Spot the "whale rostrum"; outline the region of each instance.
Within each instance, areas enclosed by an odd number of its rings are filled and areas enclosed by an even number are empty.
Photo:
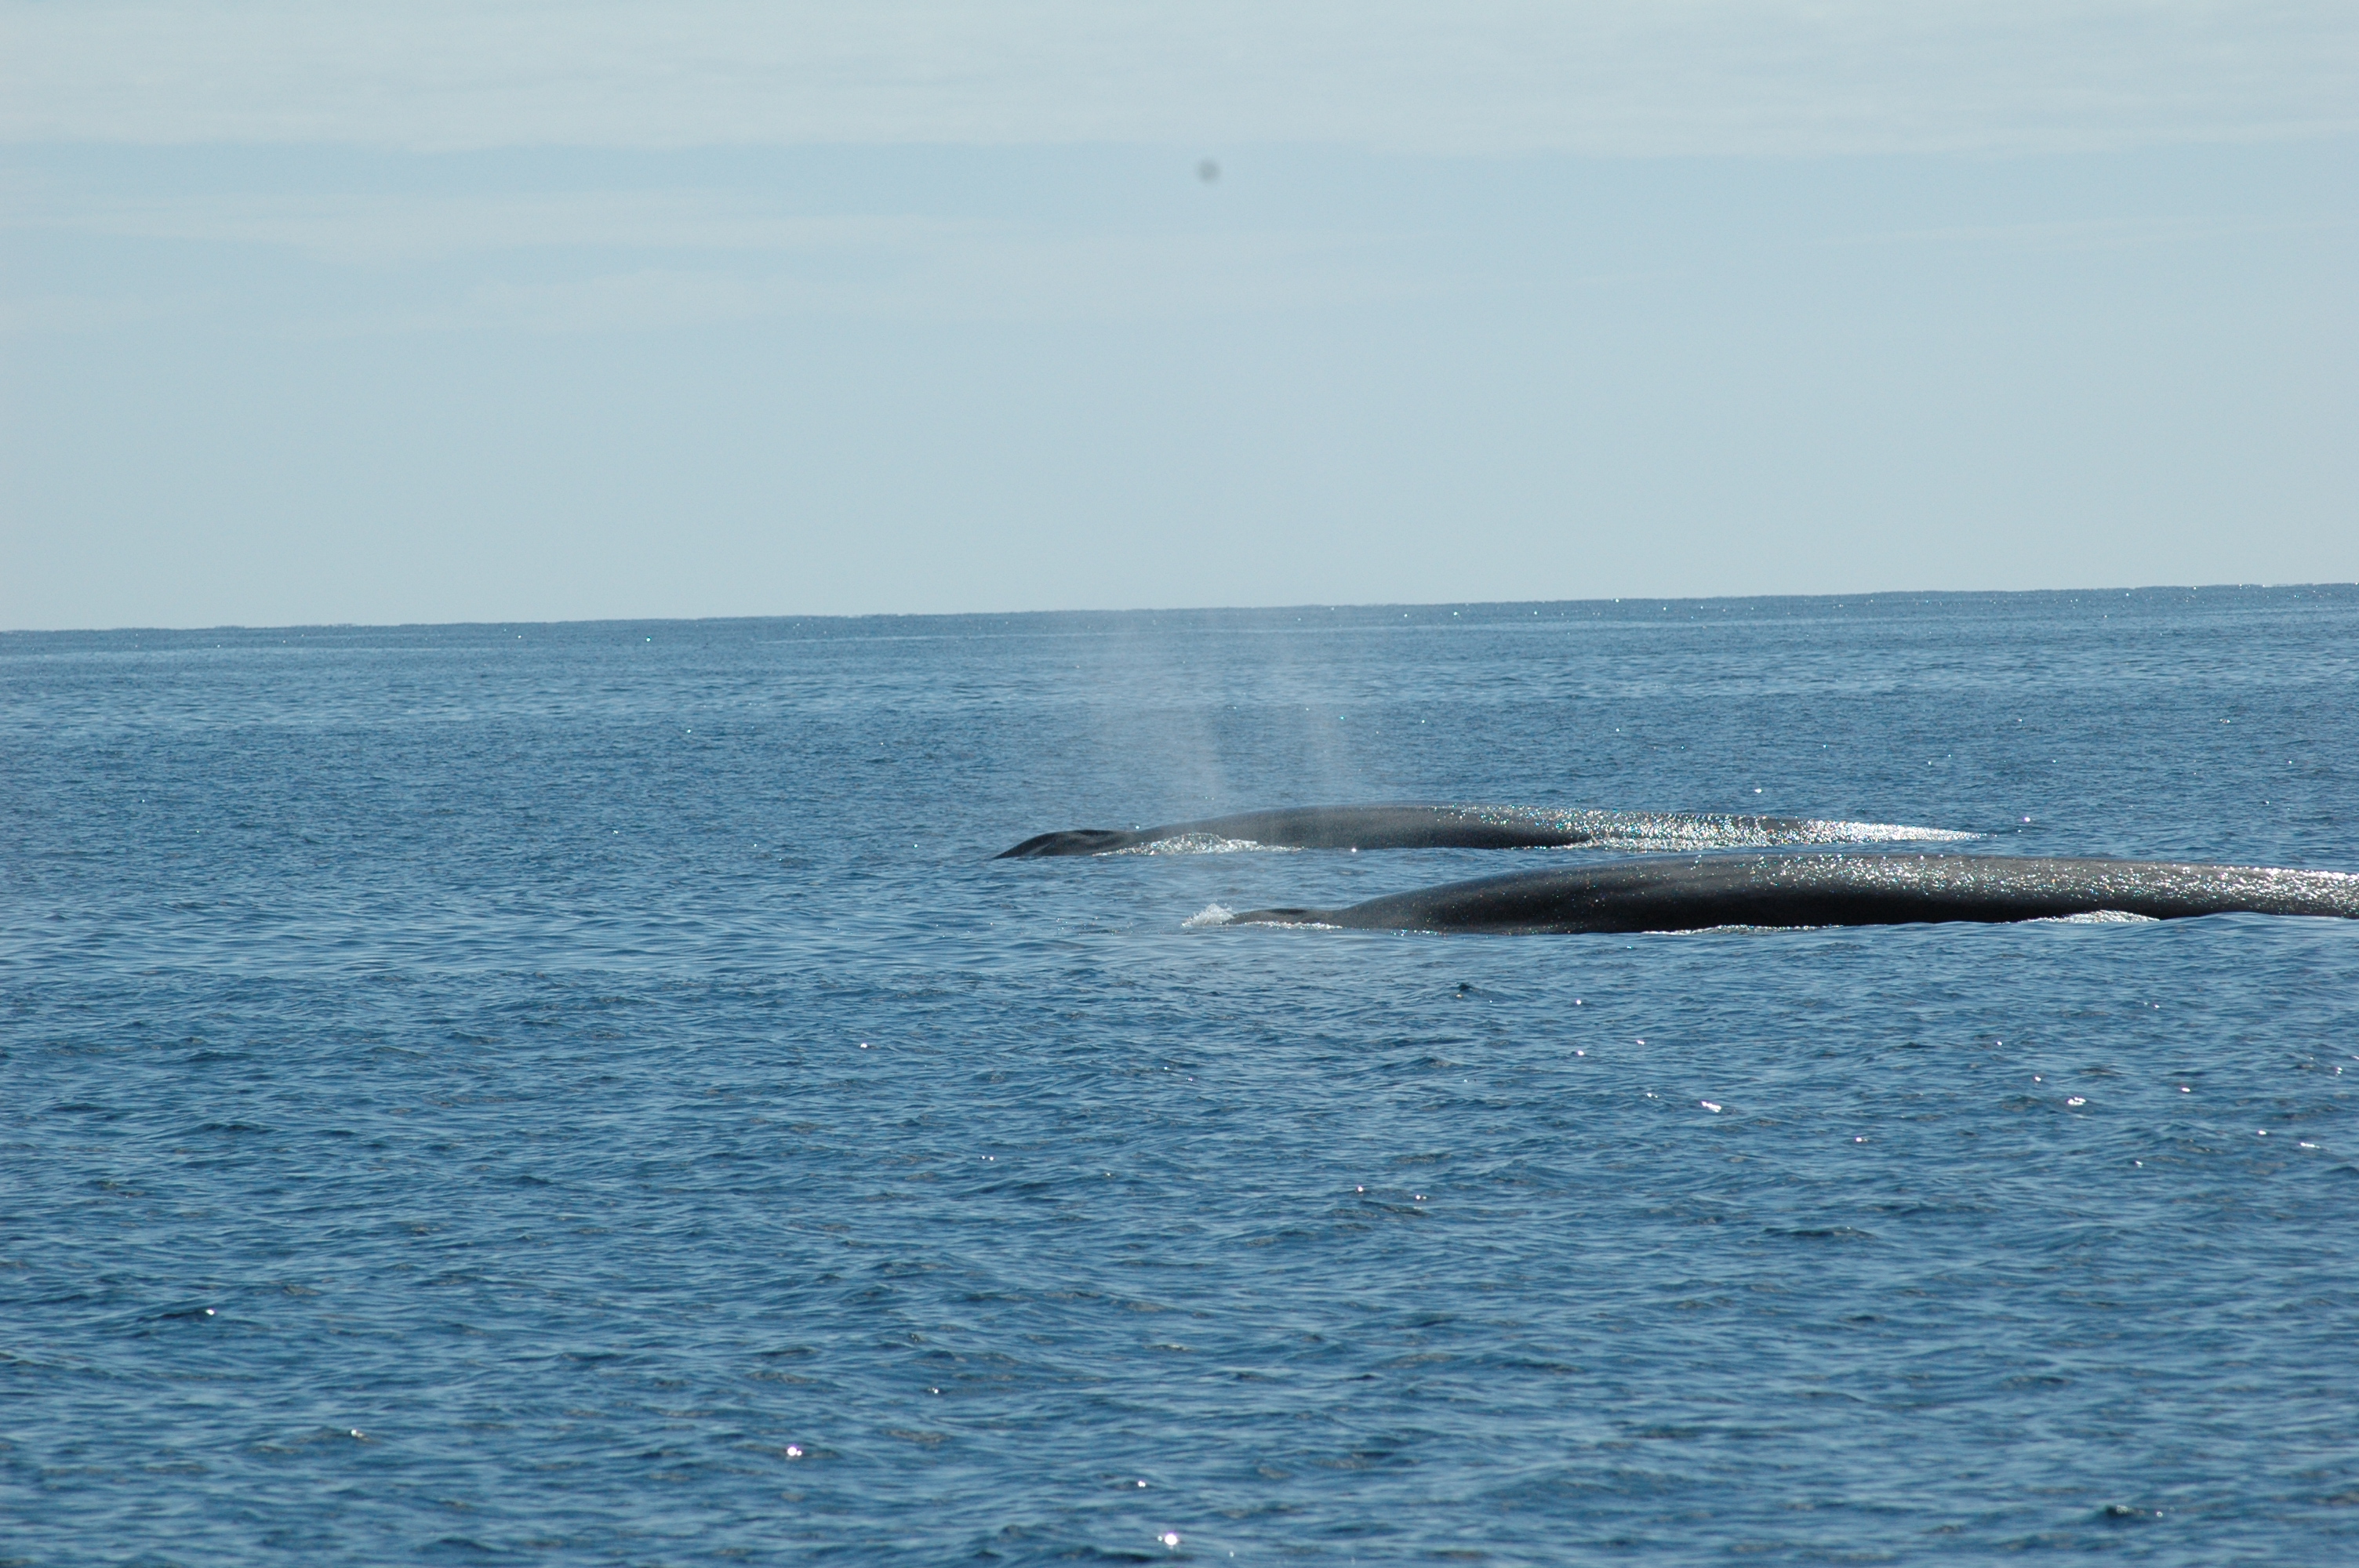
[[[1166,852],[1207,849],[1375,849],[1414,848],[1495,849],[1578,847],[1629,850],[1681,850],[1832,844],[1966,840],[1976,835],[1940,828],[1763,816],[1618,811],[1475,805],[1393,805],[1301,807],[1258,811],[1129,830],[1086,828],[1040,834],[1002,852],[996,859]]]
[[[1489,877],[1382,897],[1337,909],[1257,909],[1204,924],[1310,925],[1361,929],[1499,933],[1659,932],[1727,926],[1796,927],[1952,922],[2007,922],[2117,914],[2169,919],[2235,912],[2359,918],[2359,874],[2275,868],[2120,860],[1876,850],[1750,855],[1715,854],[1590,863]]]

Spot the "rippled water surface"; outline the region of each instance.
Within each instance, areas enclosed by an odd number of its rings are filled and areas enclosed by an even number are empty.
[[[1336,904],[1582,851],[1212,853],[993,862],[1026,836],[1328,801],[1419,799],[1775,813],[1973,829],[1992,852],[2123,854],[2359,870],[2359,591],[2343,589],[1121,615],[0,636],[0,1562],[49,1563],[1071,1561],[1958,1563],[2089,1553],[2152,1563],[2359,1560],[2359,923],[2279,919],[1497,938],[1186,925],[1209,905]]]

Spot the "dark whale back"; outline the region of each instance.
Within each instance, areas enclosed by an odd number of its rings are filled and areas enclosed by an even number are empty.
[[[1229,924],[1315,924],[1352,928],[1514,933],[1672,931],[1731,925],[1785,927],[1960,921],[2008,922],[2114,912],[2163,919],[2235,912],[2359,918],[2359,875],[2328,871],[2112,860],[1882,852],[1734,856],[1621,861],[1508,874],[1383,897],[1339,909],[1266,909],[1234,915]]]
[[[1252,844],[1272,849],[1366,849],[1417,848],[1508,849],[1588,846],[1602,848],[1684,849],[1801,844],[1964,839],[1971,834],[1886,824],[1836,822],[1777,816],[1590,810],[1470,805],[1403,804],[1289,808],[1258,811],[1125,831],[1094,828],[1047,833],[1027,839],[995,858],[1090,855],[1197,844]]]

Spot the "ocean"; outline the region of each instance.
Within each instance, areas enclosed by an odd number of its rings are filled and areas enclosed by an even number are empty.
[[[2359,870],[2359,589],[2341,587],[1175,612],[0,634],[0,1562],[10,1563],[1949,1563],[2093,1555],[2145,1564],[2359,1560],[2359,923],[2235,914],[2169,922],[1484,937],[1190,924],[1213,908],[1337,904],[1585,851],[1256,851],[995,861],[1029,835],[1290,805],[1414,800],[1799,815],[1972,830],[1977,852],[2121,855]]]

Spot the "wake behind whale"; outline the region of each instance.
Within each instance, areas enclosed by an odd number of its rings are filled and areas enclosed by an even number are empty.
[[[1831,853],[1707,855],[1563,867],[1462,881],[1332,909],[1277,908],[1249,911],[1212,924],[1313,925],[1361,929],[1526,933],[1680,931],[1722,926],[1791,927],[1951,922],[2010,922],[2120,914],[2163,920],[2236,912],[2359,918],[2359,874],[2196,863],[1942,853]]]
[[[1863,843],[1967,840],[1976,835],[1933,827],[1762,816],[1618,811],[1474,805],[1403,804],[1305,807],[1258,811],[1129,830],[1086,828],[1040,834],[1000,853],[999,859],[1181,851],[1202,849],[1374,849],[1412,848],[1496,849],[1575,847],[1645,851]]]

